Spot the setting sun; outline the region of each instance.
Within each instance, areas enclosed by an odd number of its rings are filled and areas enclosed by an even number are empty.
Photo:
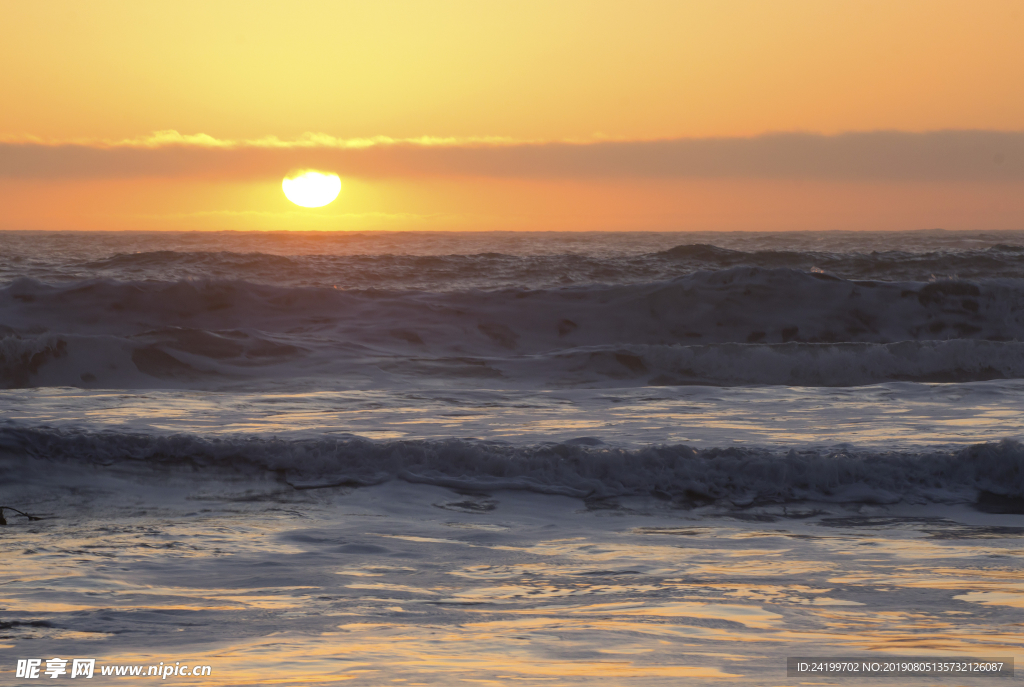
[[[311,208],[324,206],[332,202],[339,194],[341,187],[341,181],[337,174],[320,172],[312,170],[305,170],[284,178],[282,182],[282,188],[285,195],[289,200],[299,206]]]
[[[303,0],[0,0],[0,626],[0,673],[26,679],[147,677],[249,687],[566,684],[629,687],[848,684],[985,683],[1024,664],[1024,177],[1024,0],[513,0]]]

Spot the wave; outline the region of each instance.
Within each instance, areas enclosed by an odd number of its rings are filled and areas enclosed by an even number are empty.
[[[487,319],[514,330],[525,351],[561,346],[567,340],[590,345],[617,343],[786,343],[888,342],[961,338],[1007,341],[1024,338],[1024,279],[952,280],[894,283],[843,279],[827,274],[791,270],[737,267],[723,270],[699,272],[667,282],[544,289],[444,292],[333,289],[316,287],[282,287],[238,281],[209,280],[162,282],[124,282],[100,279],[55,286],[24,277],[0,288],[0,310],[10,331],[75,326],[79,333],[133,333],[170,326],[221,329],[255,327],[268,331],[304,325],[454,325],[470,322],[473,329]],[[498,339],[485,325],[479,333],[483,338]]]
[[[890,382],[953,383],[1024,378],[1024,342],[997,342],[962,340],[865,344],[753,344],[592,346],[527,356],[472,356],[387,354],[356,345],[324,344],[304,348],[241,332],[167,329],[132,338],[101,336],[49,335],[28,338],[0,337],[0,388],[52,387],[117,388],[215,388],[274,380],[322,388],[351,388],[353,379],[365,377],[368,365],[378,372],[373,387],[403,386],[445,381],[455,386],[514,387],[524,384],[540,388],[703,385],[710,386],[773,385],[835,387],[858,386]]]
[[[886,281],[922,281],[938,278],[981,279],[1002,277],[1015,278],[1024,274],[1024,246],[998,244],[983,249],[918,252],[901,250],[873,251],[869,253],[820,251],[764,250],[750,251],[722,248],[707,244],[683,244],[654,254],[658,258],[672,261],[689,271],[704,269],[716,270],[739,266],[757,267],[769,269],[780,268],[825,272],[849,279],[872,279]]]
[[[725,344],[703,346],[637,346],[614,349],[576,351],[559,356],[562,371],[548,370],[552,379],[586,379],[593,385],[604,379],[640,379],[649,385],[663,386],[694,385],[720,386],[767,385],[836,387],[868,385],[895,381],[929,383],[958,383],[1024,377],[1024,342],[989,342],[957,339],[949,341],[903,342],[888,344],[806,344],[796,343],[761,345]]]
[[[600,256],[569,253],[522,255],[494,252],[460,255],[413,255],[391,254],[338,255],[322,254],[288,256],[256,252],[155,251],[119,254],[81,264],[80,269],[91,274],[128,275],[135,273],[163,279],[180,277],[235,279],[285,285],[310,285],[354,287],[374,285],[386,288],[421,288],[426,284],[449,284],[451,288],[521,284],[535,287],[572,283],[627,283],[679,276],[702,270],[716,270],[734,267],[785,268],[807,271],[818,270],[849,279],[905,280],[920,281],[936,278],[976,279],[1021,276],[1024,272],[1024,246],[997,244],[983,249],[918,252],[902,250],[855,252],[778,250],[738,250],[706,244],[684,244],[650,254]]]
[[[442,241],[427,254],[402,254],[402,242],[380,244],[375,252],[360,252],[283,254],[263,251],[162,249],[115,253],[76,260],[59,251],[47,256],[0,256],[0,277],[29,276],[54,283],[97,278],[172,281],[184,279],[236,280],[290,287],[301,286],[446,291],[474,288],[491,289],[519,286],[537,289],[566,285],[629,284],[666,280],[704,270],[721,270],[735,267],[786,268],[807,272],[819,270],[847,279],[891,281],[923,281],[946,278],[968,279],[1012,278],[1024,275],[1024,246],[1002,243],[975,248],[954,247],[924,251],[918,247],[869,251],[778,248],[740,249],[701,243],[686,243],[653,252],[629,248],[629,243],[591,241],[564,245],[554,243],[545,251],[529,250],[521,243],[502,244],[500,250],[459,253],[436,252],[460,246]],[[241,245],[261,246],[265,241],[254,238]]]
[[[189,279],[237,280],[282,286],[313,286],[350,289],[374,287],[397,290],[421,290],[446,291],[471,288],[493,289],[522,285],[539,288],[571,284],[635,282],[675,276],[679,273],[674,264],[652,262],[644,256],[591,256],[578,254],[518,255],[490,252],[462,255],[432,255],[372,254],[341,255],[319,254],[290,256],[256,252],[159,250],[133,253],[120,253],[101,259],[59,266],[59,281],[103,277],[117,279],[140,279],[166,281]],[[24,265],[13,266],[24,270]]]
[[[856,503],[970,503],[982,496],[993,501],[1018,502],[1024,494],[1024,446],[1014,441],[979,444],[956,450],[935,449],[916,452],[874,452],[851,449],[782,451],[758,448],[696,449],[683,445],[659,446],[630,450],[602,446],[599,440],[586,437],[562,443],[521,446],[472,440],[418,441],[373,441],[357,437],[289,441],[261,438],[211,439],[193,435],[156,436],[137,434],[71,432],[11,427],[0,429],[0,450],[15,458],[109,469],[133,469],[158,479],[167,470],[185,470],[214,478],[227,473],[268,476],[296,489],[333,486],[366,486],[396,479],[472,491],[512,489],[593,499],[621,496],[650,496],[682,506],[717,504],[738,506],[805,501]]]
[[[99,279],[56,285],[23,277],[0,288],[0,386],[87,385],[141,387],[163,379],[189,386],[266,377],[377,379],[469,377],[545,386],[603,383],[617,379],[632,384],[754,384],[851,385],[890,381],[966,381],[1024,377],[1024,279],[1000,279],[894,283],[843,279],[832,275],[794,270],[739,267],[695,273],[675,280],[629,285],[444,292],[291,287],[218,280],[160,282]]]

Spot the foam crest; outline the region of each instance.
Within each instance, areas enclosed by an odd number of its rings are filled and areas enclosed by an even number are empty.
[[[360,383],[391,384],[410,377],[504,385],[558,386],[588,384],[777,384],[840,386],[892,381],[968,381],[1024,377],[1024,279],[899,282],[849,281],[831,275],[794,270],[735,267],[695,273],[675,280],[626,285],[444,292],[275,286],[235,280],[123,281],[98,279],[55,286],[24,277],[0,288],[0,314],[7,326],[0,334],[0,384],[11,386],[82,385],[142,387],[167,383],[199,386],[264,378],[319,379],[321,385]]]
[[[656,446],[632,450],[603,447],[584,440],[527,446],[467,440],[423,441],[372,441],[356,437],[287,441],[261,438],[211,439],[193,435],[156,436],[139,434],[92,433],[37,429],[0,428],[0,449],[13,455],[54,462],[111,469],[136,467],[155,479],[166,469],[207,472],[212,478],[225,472],[266,473],[297,488],[334,485],[365,486],[395,479],[472,490],[516,489],[586,498],[645,495],[685,505],[779,503],[808,500],[859,503],[973,502],[981,491],[1012,499],[1024,496],[1024,446],[1014,441],[973,445],[959,450],[884,453],[846,449],[834,451],[779,451],[735,448],[696,450],[684,445]]]

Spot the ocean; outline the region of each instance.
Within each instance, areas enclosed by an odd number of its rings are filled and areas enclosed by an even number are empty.
[[[19,661],[93,659],[99,685],[124,681],[101,667],[175,666],[167,681],[217,685],[515,685],[846,684],[852,678],[787,674],[787,657],[1019,659],[1024,586],[1024,232],[929,232],[672,233],[480,233],[0,232],[0,504],[8,526],[0,528],[0,672],[14,684],[37,684]],[[874,677],[871,684],[990,684],[990,675]],[[181,673],[182,665],[211,667],[201,680]]]

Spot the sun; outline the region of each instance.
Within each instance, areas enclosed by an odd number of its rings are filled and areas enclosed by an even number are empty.
[[[299,206],[312,208],[325,206],[333,201],[339,194],[341,187],[341,180],[336,174],[310,170],[301,170],[284,178],[282,182],[282,188],[285,195],[289,200]]]

